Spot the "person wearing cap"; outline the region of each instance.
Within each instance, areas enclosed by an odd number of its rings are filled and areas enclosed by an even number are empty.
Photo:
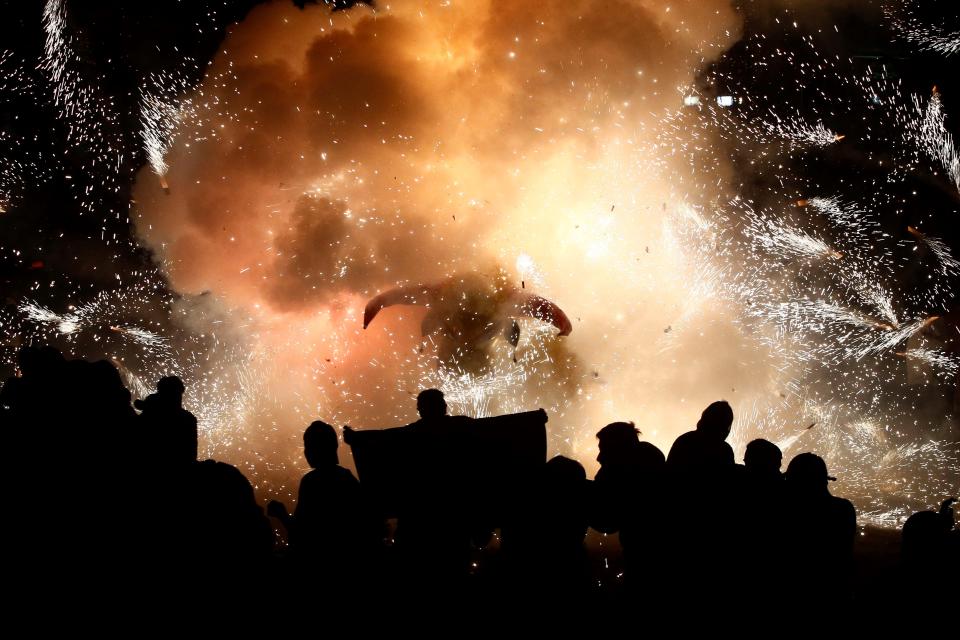
[[[812,453],[800,453],[789,463],[786,474],[786,519],[784,526],[786,536],[788,591],[798,596],[808,596],[813,589],[829,588],[831,595],[829,602],[839,607],[849,598],[852,574],[853,548],[856,532],[856,513],[851,501],[830,494],[828,483],[837,479],[829,475],[824,459]]]

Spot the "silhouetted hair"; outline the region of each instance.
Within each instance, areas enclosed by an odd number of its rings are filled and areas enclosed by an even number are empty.
[[[764,472],[779,472],[782,464],[782,452],[775,444],[765,439],[756,439],[747,444],[744,456],[744,463],[747,468],[752,470]]]
[[[576,461],[561,455],[557,455],[549,460],[546,464],[546,474],[549,479],[564,486],[575,485],[586,481],[586,473],[584,468],[580,463]]]
[[[635,426],[633,422],[615,422],[607,425],[597,432],[596,437],[604,444],[608,443],[616,445],[628,445],[638,442],[640,431]]]
[[[156,386],[157,392],[163,395],[169,395],[182,396],[185,391],[185,387],[181,379],[176,376],[167,376],[159,380]]]
[[[339,443],[337,433],[334,427],[322,421],[313,421],[304,432],[304,452],[309,465],[314,468],[327,464],[335,464],[339,462],[337,454]]]
[[[443,392],[438,389],[427,389],[420,392],[417,397],[417,410],[422,418],[432,418],[444,416],[447,412],[447,406]]]
[[[697,430],[705,431],[720,436],[720,434],[724,440],[729,434],[733,419],[733,412],[731,407],[728,402],[722,400],[711,403],[703,412],[697,424]]]

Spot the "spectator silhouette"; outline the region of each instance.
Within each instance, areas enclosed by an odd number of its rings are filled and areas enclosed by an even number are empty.
[[[764,439],[756,439],[747,444],[744,455],[744,465],[750,477],[758,482],[767,482],[779,486],[782,480],[781,468],[782,464],[782,452],[774,443]]]
[[[641,588],[640,580],[651,586],[657,583],[662,567],[650,550],[658,548],[663,529],[661,496],[665,459],[663,454],[655,445],[639,440],[639,431],[632,422],[615,422],[606,426],[597,433],[599,449],[597,460],[601,465],[593,483],[591,523],[594,529],[606,533],[618,532],[624,556],[625,580],[632,587]]]
[[[782,464],[782,453],[776,445],[764,439],[756,439],[747,444],[744,456],[744,467],[739,486],[741,501],[732,507],[740,509],[734,529],[736,537],[734,551],[740,559],[740,570],[743,574],[744,595],[763,608],[772,605],[778,597],[779,559],[782,546],[784,479],[780,469]]]
[[[151,465],[159,467],[182,467],[196,461],[198,453],[198,438],[197,421],[193,414],[183,408],[182,404],[185,388],[180,378],[175,376],[168,376],[158,381],[155,393],[142,400],[134,401],[135,407],[141,411],[139,419],[141,437]]]
[[[131,466],[125,448],[133,416],[129,393],[111,362],[66,361],[58,351],[45,347],[25,349],[18,354],[20,377],[7,380],[2,391],[3,403],[9,407],[7,430],[11,451],[42,451],[44,455],[43,473],[37,473],[36,461],[14,459],[9,466],[17,475],[17,481],[32,477],[33,489],[43,499],[31,515],[31,535],[24,536],[19,551],[31,564],[22,584],[61,584],[65,589],[78,588],[74,581],[96,572],[104,589],[120,583],[130,542],[129,535],[113,535],[103,521],[104,513],[90,505],[108,498],[110,521],[129,523],[136,490],[128,483]]]
[[[337,433],[332,426],[321,421],[315,421],[306,428],[303,437],[305,458],[312,469],[301,480],[295,512],[290,516],[282,503],[273,500],[267,505],[268,514],[279,519],[287,529],[291,551],[291,558],[308,577],[324,576],[326,580],[351,581],[355,578],[369,578],[369,562],[375,555],[383,533],[382,525],[378,527],[363,497],[360,484],[349,470],[339,465]]]
[[[420,419],[410,425],[387,430],[410,439],[414,444],[406,449],[411,457],[408,462],[409,474],[399,499],[395,540],[402,572],[416,587],[446,594],[464,584],[470,559],[472,538],[476,532],[472,520],[471,506],[466,499],[470,479],[464,462],[469,456],[461,427],[469,418],[447,415],[448,408],[442,391],[428,388],[417,395],[417,409]],[[347,427],[344,434],[346,443],[352,443],[353,430]]]
[[[736,567],[738,544],[740,489],[736,480],[736,468],[732,449],[725,439],[729,435],[733,420],[733,411],[727,401],[718,401],[709,405],[702,413],[695,430],[683,434],[675,440],[666,461],[669,482],[665,520],[667,529],[665,544],[673,563],[666,575],[671,590],[676,596],[692,588],[691,581],[695,579],[699,588],[709,591],[724,589]]]
[[[431,423],[440,421],[446,417],[448,409],[443,392],[437,389],[428,389],[419,393],[417,397],[417,409],[421,422],[426,423]]]
[[[957,577],[960,573],[960,532],[955,530],[954,497],[942,502],[939,512],[921,511],[910,516],[904,524],[902,531],[902,549],[901,554],[903,599],[913,611],[935,610],[939,607],[955,604],[960,593]]]
[[[505,585],[518,603],[533,592],[549,598],[555,603],[558,597],[572,604],[584,595],[589,583],[587,556],[584,541],[588,526],[588,483],[584,468],[579,462],[557,455],[544,465],[539,476],[531,486],[521,490],[526,500],[517,503],[518,511],[502,531],[502,549],[507,570]]]
[[[645,476],[662,472],[665,462],[664,454],[654,445],[639,439],[640,432],[632,422],[616,422],[607,425],[597,433],[599,452],[597,458],[601,468],[597,475],[597,480],[616,479],[623,477]]]
[[[510,568],[506,590],[526,605],[530,592],[572,605],[589,590],[583,538],[588,522],[608,533],[618,532],[625,551],[627,585],[645,590],[643,595],[675,601],[695,589],[697,605],[717,606],[721,590],[748,582],[738,596],[767,611],[826,591],[812,615],[833,615],[849,601],[856,512],[850,502],[831,495],[826,462],[812,453],[798,455],[781,475],[782,452],[771,442],[756,439],[747,445],[743,467],[735,467],[727,438],[734,417],[728,403],[718,402],[705,409],[695,430],[678,438],[667,459],[629,423],[613,423],[598,432],[600,470],[592,484],[579,463],[559,455],[519,480],[494,495],[519,497],[503,531],[503,555]],[[18,353],[18,376],[6,380],[0,392],[0,413],[12,452],[41,451],[46,456],[40,473],[34,460],[15,455],[5,469],[9,487],[29,477],[43,503],[31,515],[29,535],[18,537],[10,582],[43,594],[55,584],[69,594],[117,605],[116,592],[175,582],[175,597],[188,601],[245,591],[252,605],[271,557],[272,534],[250,483],[236,467],[213,461],[197,462],[197,421],[183,407],[184,384],[175,377],[158,381],[156,392],[132,406],[119,369],[110,361],[65,360],[55,349],[30,347]],[[426,587],[430,595],[455,594],[465,575],[478,504],[469,470],[487,468],[473,464],[460,418],[449,416],[442,392],[428,389],[416,398],[420,420],[401,429],[418,446],[408,447],[412,476],[399,507],[398,549],[414,587]],[[370,517],[359,483],[338,461],[336,431],[317,421],[304,432],[304,454],[311,469],[303,478],[293,516],[279,503],[270,503],[269,512],[285,521],[291,542],[291,558],[302,568],[304,581],[329,580],[352,592],[371,581],[369,557],[377,559],[382,522]],[[957,601],[958,534],[950,499],[939,510],[914,513],[903,526],[899,601],[933,611]],[[401,587],[401,593],[420,600],[425,591]],[[111,595],[98,584],[115,585]],[[200,567],[203,579],[191,582]]]
[[[10,419],[33,420],[41,420],[48,414],[60,408],[57,404],[43,402],[48,396],[50,389],[55,388],[63,374],[65,360],[60,352],[50,347],[41,347],[27,346],[17,352],[17,366],[20,376],[7,379],[0,394],[0,402],[8,408]]]
[[[226,463],[207,460],[188,466],[188,489],[178,536],[173,542],[178,545],[179,556],[186,566],[203,567],[225,579],[243,575],[253,575],[264,569],[269,560],[273,544],[273,534],[268,521],[256,501],[252,485],[238,469]]]
[[[828,585],[831,593],[830,603],[835,609],[842,608],[849,599],[851,580],[853,547],[856,531],[856,514],[853,505],[847,500],[832,496],[827,483],[835,478],[829,476],[824,459],[812,453],[801,453],[792,459],[786,471],[786,510],[788,520],[784,526],[786,559],[784,568],[788,576],[787,595],[795,597],[806,597],[815,590]]]
[[[672,471],[686,473],[708,473],[732,467],[735,463],[732,448],[725,441],[729,435],[733,420],[732,407],[725,401],[718,401],[709,405],[703,412],[695,430],[683,434],[676,439],[667,457],[667,466]]]

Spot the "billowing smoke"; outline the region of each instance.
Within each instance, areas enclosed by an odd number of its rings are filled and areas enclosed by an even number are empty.
[[[688,290],[684,261],[666,226],[671,189],[649,158],[664,113],[680,104],[682,88],[738,37],[738,20],[728,0],[576,0],[548,3],[398,1],[332,13],[320,5],[301,11],[285,0],[261,6],[233,29],[196,95],[167,157],[169,194],[146,169],[136,190],[136,229],[180,293],[211,300],[226,313],[228,327],[208,329],[243,336],[249,409],[238,425],[216,425],[207,433],[208,449],[229,460],[269,466],[293,459],[302,427],[315,417],[357,425],[395,425],[414,417],[412,397],[425,384],[444,385],[459,410],[475,412],[549,408],[555,449],[592,461],[596,430],[608,421],[631,419],[662,448],[694,422],[702,407],[721,396],[736,403],[749,394],[772,393],[761,352],[745,348],[737,326],[723,308],[699,309],[698,292]],[[504,272],[515,286],[555,301],[574,322],[571,336],[559,339],[547,324],[525,319],[519,345],[496,340],[489,348],[497,364],[476,373],[437,368],[435,340],[420,338],[421,308],[397,307],[384,310],[368,330],[361,329],[364,304],[374,294],[396,285],[445,281],[464,273],[494,279]]]

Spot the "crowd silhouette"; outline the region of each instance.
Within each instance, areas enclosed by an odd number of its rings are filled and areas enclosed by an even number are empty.
[[[915,513],[902,528],[902,555],[882,587],[862,588],[855,578],[856,515],[852,503],[829,492],[831,478],[823,458],[808,452],[794,456],[782,473],[783,453],[763,438],[748,443],[741,465],[727,441],[735,415],[727,401],[714,402],[705,409],[695,429],[679,436],[666,456],[630,422],[612,422],[597,431],[599,470],[591,481],[580,462],[557,455],[514,482],[495,512],[464,498],[483,488],[464,463],[464,442],[453,435],[466,418],[449,415],[442,392],[431,388],[416,398],[420,421],[389,431],[417,440],[413,470],[391,525],[366,486],[340,462],[338,430],[318,420],[303,433],[303,451],[310,470],[301,480],[294,512],[276,500],[261,509],[250,482],[231,464],[198,458],[197,419],[183,407],[184,384],[175,376],[158,380],[155,393],[133,402],[115,366],[106,361],[67,360],[52,347],[27,347],[18,354],[17,373],[0,388],[0,420],[9,445],[5,484],[11,492],[32,494],[24,526],[8,528],[9,572],[27,593],[89,595],[92,584],[106,584],[129,599],[180,603],[187,608],[220,596],[238,608],[274,598],[303,607],[315,606],[322,593],[348,595],[328,605],[341,608],[376,602],[417,606],[425,600],[482,603],[502,611],[515,607],[537,616],[531,598],[564,607],[623,613],[683,608],[701,612],[724,610],[733,596],[756,612],[772,612],[801,602],[816,615],[840,616],[872,604],[922,609],[955,603],[960,545],[950,498],[937,510]],[[618,575],[598,577],[596,551],[587,543],[589,535],[618,539],[623,563]],[[353,445],[360,432],[344,428],[344,443]]]

